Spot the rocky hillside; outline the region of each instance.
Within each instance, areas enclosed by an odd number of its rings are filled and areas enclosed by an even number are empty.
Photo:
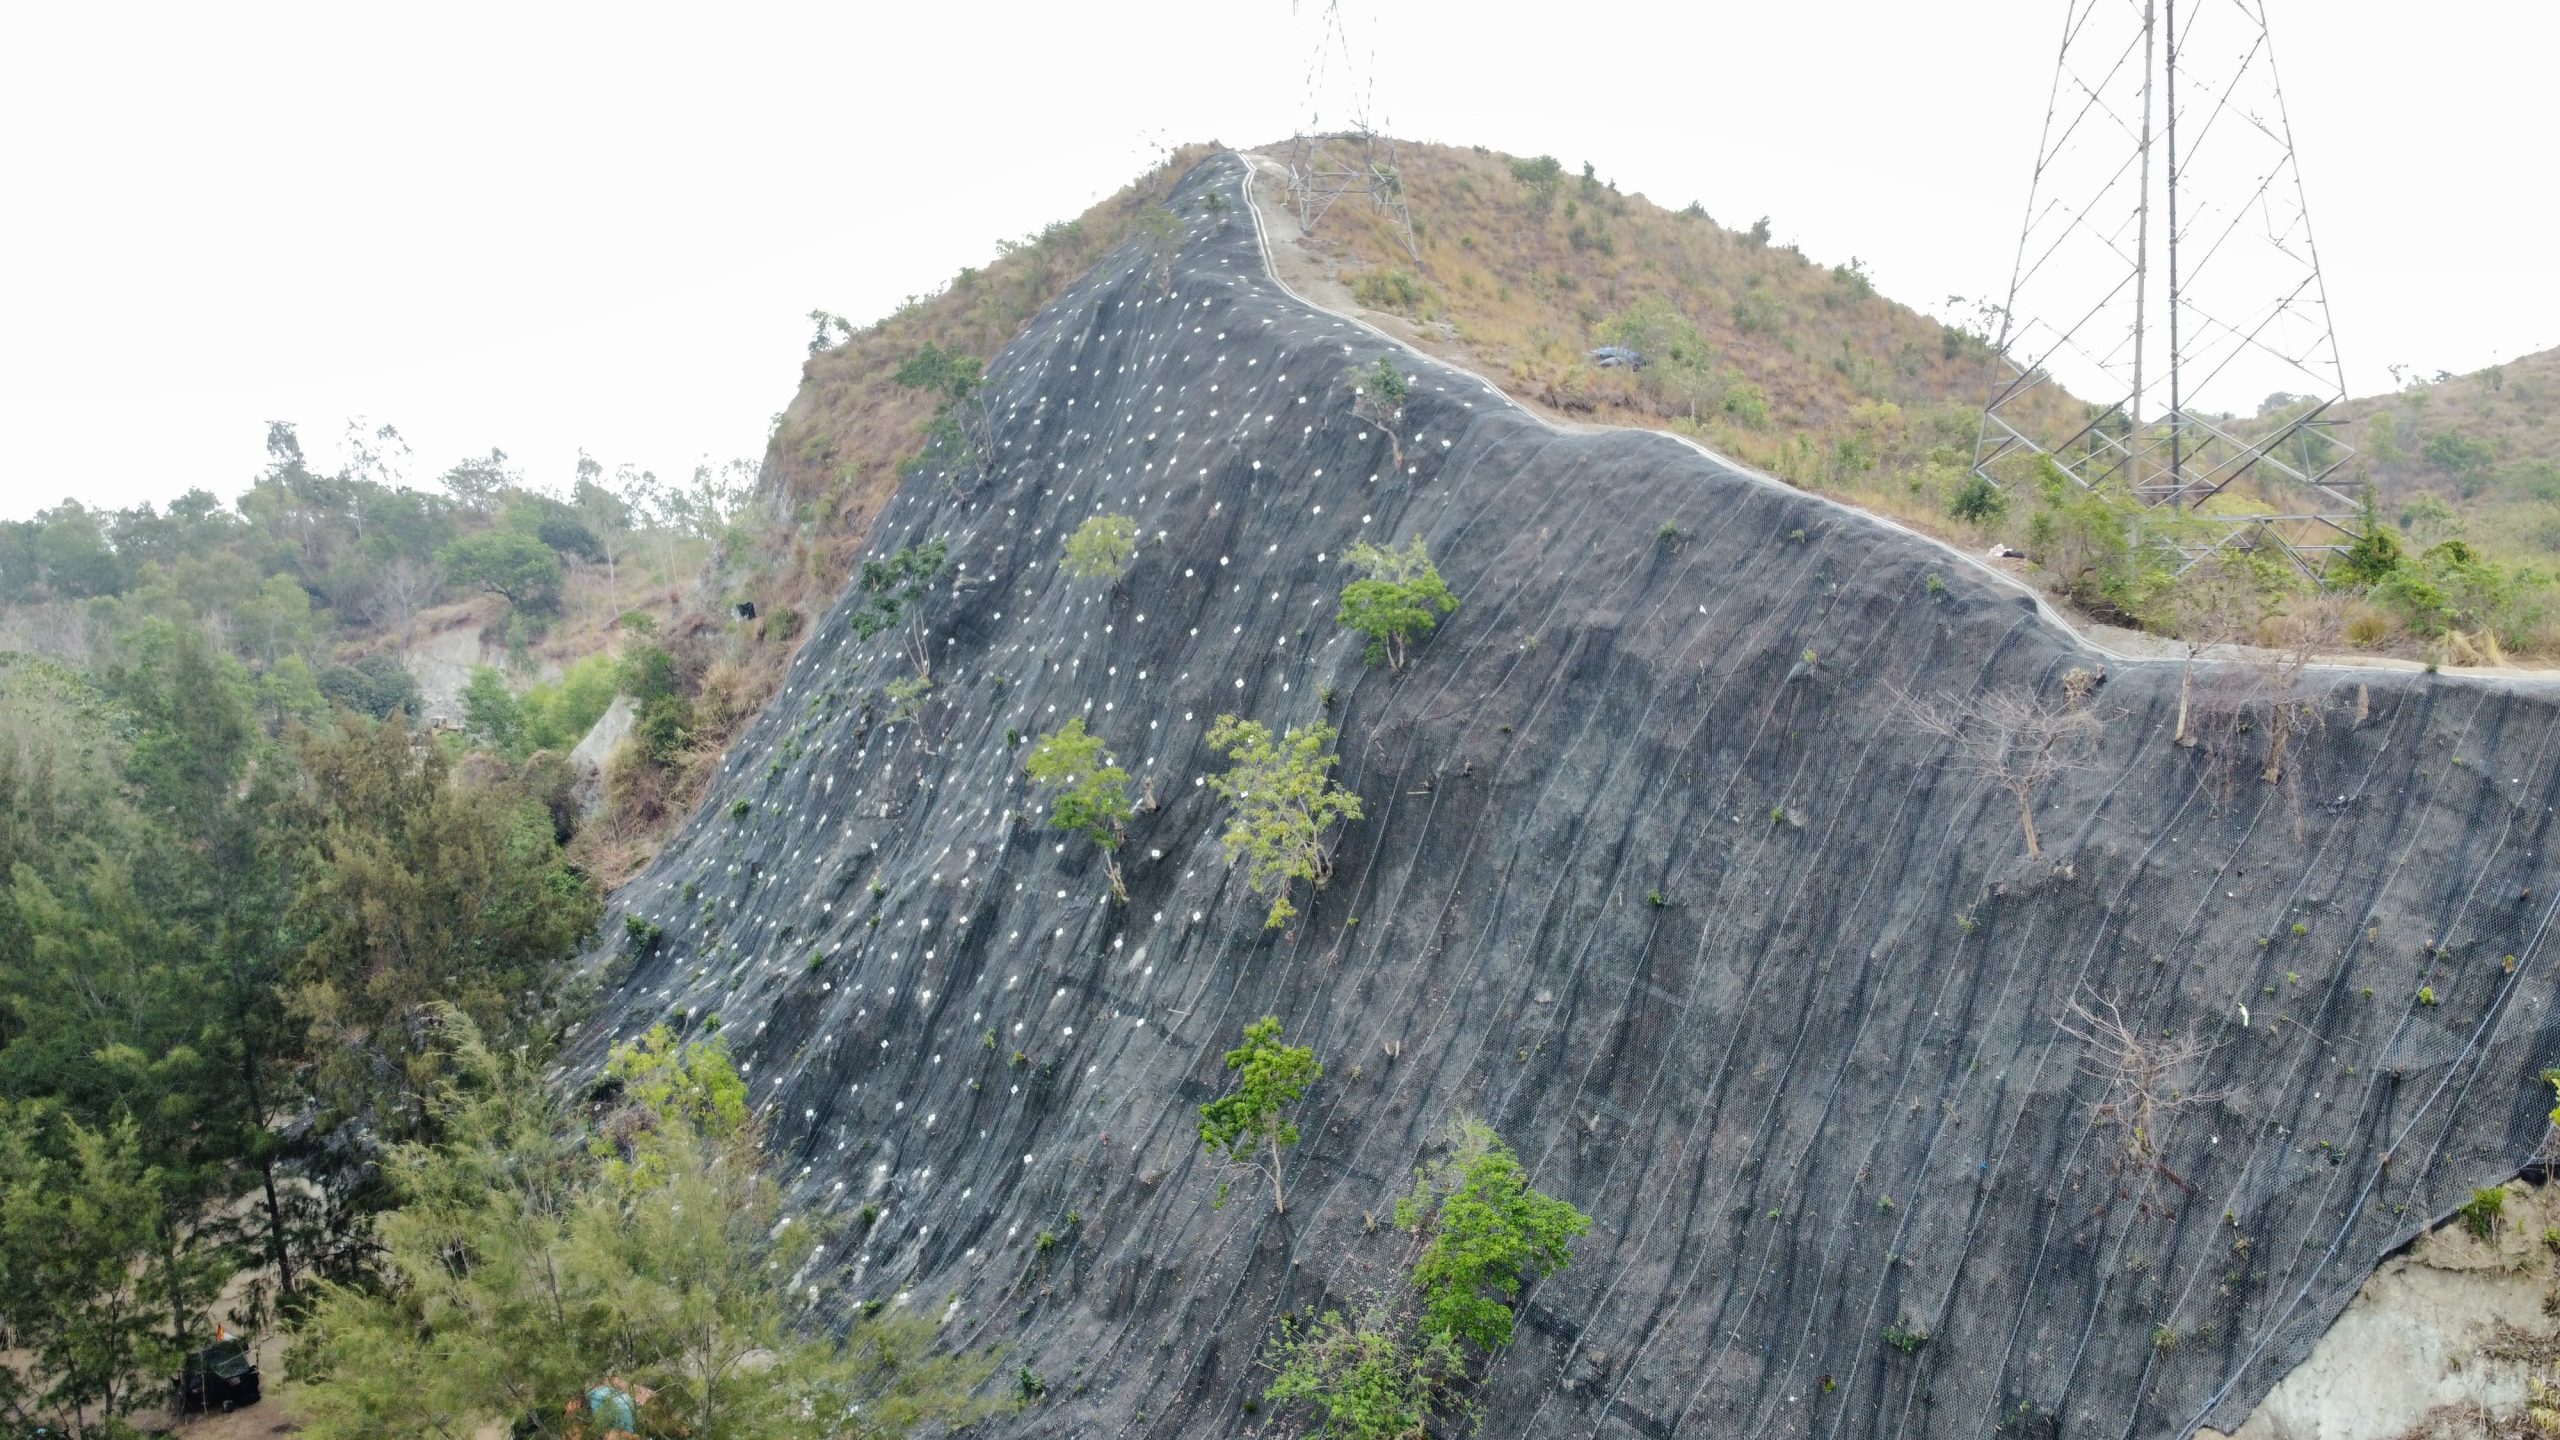
[[[1516,1340],[1480,1373],[1481,1433],[1541,1435],[2167,1435],[2238,1426],[2391,1250],[2524,1165],[2544,1139],[2555,991],[2560,690],[2279,662],[2201,671],[2095,652],[2010,582],[1919,536],[1648,433],[1559,433],[1480,382],[1289,297],[1271,281],[1238,156],[1192,170],[1158,239],[1126,244],[1039,313],[988,369],[981,419],[879,507],[863,555],[880,567],[811,628],[778,693],[721,764],[695,817],[614,901],[583,1061],[665,1019],[730,1040],[803,1212],[842,1227],[803,1279],[827,1318],[890,1305],[938,1316],[953,1343],[1003,1342],[1035,1403],[994,1433],[1041,1436],[1290,1434],[1258,1358],[1283,1315],[1357,1303],[1406,1253],[1387,1213],[1454,1114],[1482,1115],[1517,1149],[1533,1183],[1593,1217],[1569,1268],[1528,1291]],[[1278,727],[1328,721],[1365,815],[1339,832],[1330,883],[1279,930],[1222,855],[1208,726],[1229,712]],[[1242,1026],[1269,1014],[1327,1067],[1298,1116],[1285,1216],[1250,1194],[1222,1207],[1195,1130]],[[1132,822],[1120,903],[1093,848],[1052,830],[1022,768],[1028,743],[1080,717],[1162,803]],[[1396,676],[1334,624],[1346,546],[1421,535],[1463,603]],[[2036,781],[2011,746],[1988,779],[1929,720],[1978,743],[2006,700],[2093,734]],[[1059,563],[1066,534],[1101,513],[1133,516],[1139,547],[1123,582],[1075,581]],[[1413,385],[1393,432],[1353,413],[1352,372],[1385,356]],[[897,612],[894,559],[940,544],[945,563]]]

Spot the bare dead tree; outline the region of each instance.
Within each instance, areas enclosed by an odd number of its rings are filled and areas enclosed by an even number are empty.
[[[2338,631],[2334,604],[2325,598],[2305,605],[2296,613],[2270,621],[2274,633],[2266,637],[2273,641],[2251,665],[2268,719],[2268,744],[2262,782],[2275,786],[2285,777],[2289,747],[2298,735],[2320,728],[2320,709],[2303,695],[2303,680],[2317,654]]]
[[[2047,698],[2022,685],[1990,690],[1960,708],[1922,701],[1896,689],[1901,709],[1916,728],[1947,743],[1956,770],[1996,783],[2016,801],[2029,856],[2042,856],[2034,814],[2038,793],[2061,774],[2087,767],[2103,723],[2084,701],[2098,678],[2093,674],[2075,683],[2067,682],[2062,698]]]
[[[441,570],[432,561],[404,555],[387,562],[373,579],[365,607],[377,623],[398,631],[404,649],[411,643],[415,617],[432,600],[442,584]]]
[[[2116,1125],[2122,1133],[2128,1158],[2144,1165],[2157,1164],[2157,1139],[2161,1125],[2179,1110],[2219,1101],[2221,1095],[2185,1089],[2190,1071],[2212,1048],[2190,1032],[2182,1037],[2153,1037],[2129,1025],[2114,1002],[2101,998],[2093,1005],[2075,996],[2067,1001],[2057,1029],[2084,1047],[2083,1071],[2106,1087],[2093,1113],[2098,1122]]]
[[[2260,782],[2273,788],[2285,781],[2301,742],[2324,724],[2320,705],[2306,693],[2306,678],[2312,665],[2338,631],[2336,606],[2325,599],[2316,599],[2260,621],[2255,637],[2258,643],[2243,649],[2233,661],[2216,666],[2199,699],[2208,759],[2228,790],[2240,766],[2250,736],[2263,735],[2264,743],[2254,760]]]
[[[2177,586],[2170,599],[2170,621],[2184,648],[2174,743],[2188,748],[2198,744],[2192,723],[2197,661],[2211,649],[2232,643],[2250,634],[2263,608],[2251,579],[2229,557],[2217,557],[2215,562],[2201,566]]]

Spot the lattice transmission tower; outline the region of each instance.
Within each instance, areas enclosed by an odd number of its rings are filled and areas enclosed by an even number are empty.
[[[1288,190],[1303,233],[1309,233],[1336,201],[1348,196],[1363,196],[1394,221],[1410,256],[1419,261],[1401,174],[1397,141],[1380,133],[1373,106],[1375,51],[1357,59],[1339,0],[1326,0],[1317,18],[1318,32],[1308,66],[1301,112],[1306,118],[1291,140]]]
[[[2081,487],[2117,489],[2163,511],[2160,529],[2190,567],[2227,546],[2270,549],[2315,580],[2360,534],[2362,507],[2338,482],[2351,450],[2331,433],[2330,409],[2344,398],[2343,372],[2262,0],[2063,0],[2065,21],[2008,296],[1995,315],[2000,363],[1986,406],[1973,471],[2005,489],[2058,469]]]

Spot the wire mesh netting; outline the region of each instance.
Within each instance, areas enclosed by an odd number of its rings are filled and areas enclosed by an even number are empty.
[[[800,1206],[841,1228],[799,1283],[830,1322],[901,1304],[1048,1377],[1047,1398],[997,1433],[1227,1435],[1268,1421],[1258,1356],[1278,1319],[1388,1283],[1400,1242],[1380,1221],[1452,1113],[1480,1113],[1517,1147],[1535,1182],[1595,1217],[1571,1267],[1526,1296],[1518,1340],[1483,1373],[1483,1433],[1549,1436],[2170,1434],[2236,1422],[2342,1307],[2377,1259],[2539,1146],[2551,1028],[2555,707],[2549,693],[2384,672],[2186,673],[2089,651],[2011,587],[1930,542],[1646,433],[1557,433],[1479,382],[1288,296],[1268,276],[1239,156],[1204,163],[1174,195],[1184,246],[1169,278],[1134,248],[1074,286],[989,367],[985,442],[937,456],[877,519],[871,557],[946,544],[930,593],[884,627],[857,586],[816,630],[691,823],[613,903],[660,932],[597,954],[604,991],[582,1058],[663,1021],[731,1042]],[[1206,731],[1219,715],[1340,726],[1341,777],[1367,809],[1337,840],[1333,882],[1278,931],[1223,858]],[[1219,1208],[1195,1126],[1240,1029],[1268,1014],[1328,1068],[1302,1109],[1286,1216],[1246,1196]],[[2084,757],[2029,788],[2042,854],[2027,856],[2019,798],[1913,719],[2004,693],[2073,700],[2100,721]],[[1022,763],[1032,741],[1080,717],[1154,798],[1120,853],[1129,899],[1114,900],[1094,846],[1050,828]],[[1397,677],[1333,623],[1348,546],[1421,537],[1463,602]],[[1131,516],[1137,554],[1120,581],[1074,579],[1060,564],[1065,537],[1091,515]],[[1354,374],[1385,357],[1412,385],[1394,431],[1355,411]],[[2175,744],[2182,698],[2221,718]],[[2278,714],[2291,751],[2276,784],[2263,781]]]

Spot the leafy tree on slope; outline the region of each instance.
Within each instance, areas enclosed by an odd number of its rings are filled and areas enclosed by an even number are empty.
[[[1276,1213],[1286,1213],[1282,1176],[1283,1147],[1293,1147],[1300,1139],[1297,1126],[1284,1114],[1324,1072],[1310,1048],[1282,1045],[1282,1025],[1276,1016],[1267,1016],[1244,1029],[1242,1045],[1223,1056],[1227,1068],[1238,1073],[1237,1090],[1201,1108],[1200,1138],[1211,1155],[1229,1164],[1250,1168],[1271,1181]],[[1221,1181],[1216,1204],[1223,1206],[1228,1193],[1228,1183]]]
[[[1293,881],[1306,880],[1319,890],[1333,873],[1328,833],[1336,823],[1362,818],[1362,799],[1333,782],[1328,773],[1340,757],[1326,752],[1337,732],[1323,723],[1289,728],[1277,743],[1263,724],[1223,714],[1207,733],[1206,742],[1236,762],[1225,774],[1208,777],[1209,786],[1233,805],[1228,827],[1221,838],[1228,863],[1249,858],[1248,884],[1255,892],[1273,897],[1265,928],[1278,928],[1297,913],[1287,894]]]
[[[1130,776],[1104,748],[1101,738],[1088,733],[1080,716],[1032,747],[1025,768],[1036,783],[1051,792],[1050,825],[1083,835],[1101,849],[1113,894],[1125,902],[1128,894],[1115,853],[1126,838],[1126,827],[1135,812],[1129,793]]]
[[[1134,561],[1137,533],[1136,521],[1128,515],[1110,514],[1089,516],[1066,541],[1064,568],[1071,578],[1086,581],[1105,581],[1115,584],[1125,576]]]
[[[1431,560],[1419,534],[1403,550],[1357,543],[1344,554],[1344,562],[1362,573],[1343,590],[1336,622],[1361,632],[1368,640],[1367,663],[1389,662],[1392,673],[1402,673],[1411,644],[1435,630],[1439,616],[1454,612],[1459,604]]]

